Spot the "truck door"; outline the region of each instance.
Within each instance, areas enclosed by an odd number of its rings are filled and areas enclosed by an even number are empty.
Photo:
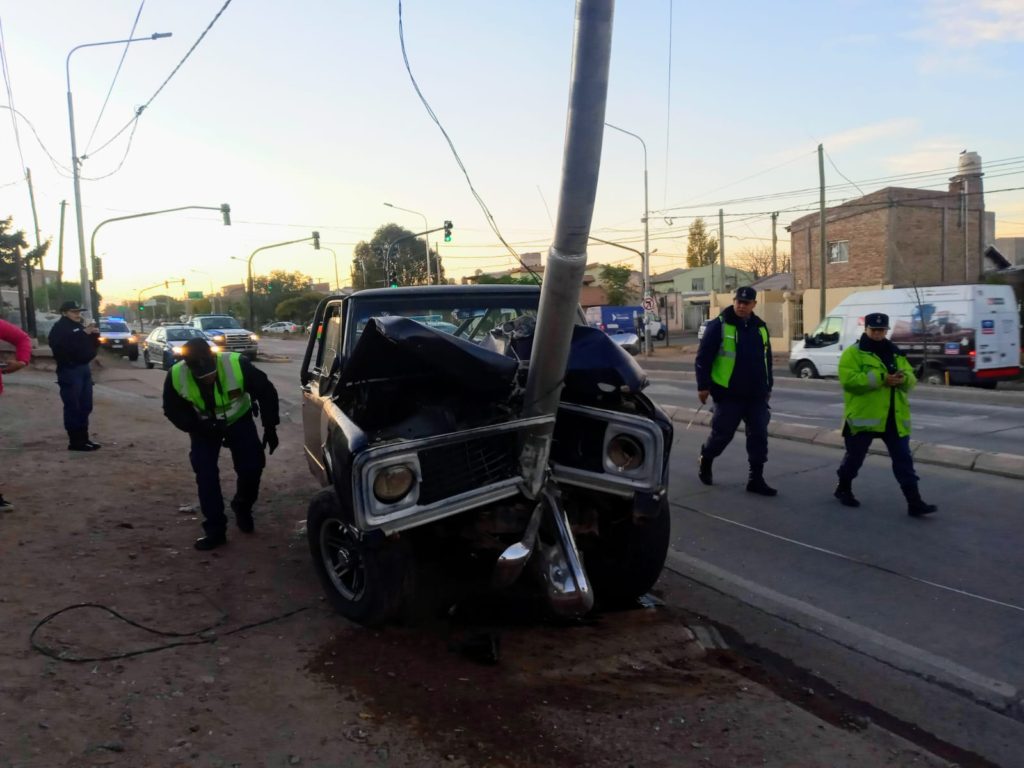
[[[302,416],[306,457],[311,473],[325,486],[329,481],[325,459],[325,446],[327,438],[327,412],[323,405],[323,401],[330,398],[340,370],[343,335],[342,301],[328,303],[321,321],[311,329],[313,347],[306,370],[306,381],[302,387]]]

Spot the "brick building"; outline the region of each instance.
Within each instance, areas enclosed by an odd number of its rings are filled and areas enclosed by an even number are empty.
[[[885,188],[825,210],[826,268],[826,288],[959,284],[978,281],[986,267],[982,254],[994,238],[994,214],[985,211],[981,161],[977,153],[965,152],[960,155],[957,175],[951,178],[947,190],[941,191],[894,187]],[[790,224],[792,269],[796,291],[821,288],[821,271],[819,213],[798,218]]]

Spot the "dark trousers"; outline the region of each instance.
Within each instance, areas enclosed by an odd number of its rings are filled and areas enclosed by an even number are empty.
[[[708,459],[714,459],[722,453],[733,438],[741,420],[746,426],[746,447],[749,463],[753,466],[761,467],[766,463],[768,447],[768,426],[770,419],[770,410],[767,400],[763,397],[737,399],[725,398],[714,401],[714,411],[711,423],[711,434],[702,447],[701,454]]]
[[[89,363],[58,367],[57,378],[64,407],[63,411],[64,427],[66,431],[70,432],[88,431],[89,419],[93,406],[93,385]]]
[[[909,437],[900,437],[896,431],[890,430],[883,433],[875,432],[864,432],[848,435],[848,429],[844,429],[845,453],[837,472],[840,481],[851,482],[858,474],[873,440],[878,437],[884,441],[891,459],[893,473],[901,487],[917,485],[919,479],[914,470]]]
[[[250,512],[258,497],[260,481],[265,459],[262,445],[252,416],[247,414],[227,428],[224,440],[231,452],[234,469],[237,477],[236,491],[231,503],[234,510],[243,513]],[[222,439],[191,433],[190,460],[195,473],[200,505],[204,518],[203,529],[209,535],[223,534],[227,524],[220,482],[218,463]]]

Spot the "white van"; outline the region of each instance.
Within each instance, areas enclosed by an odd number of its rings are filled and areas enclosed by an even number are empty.
[[[864,331],[864,315],[874,312],[885,312],[890,318],[889,338],[900,347],[923,381],[935,384],[968,384],[992,388],[998,381],[1016,378],[1020,373],[1020,316],[1013,290],[1010,286],[977,284],[864,291],[852,294],[835,307],[813,332],[792,347],[789,365],[791,372],[803,378],[837,375],[840,356],[846,347],[857,342]]]

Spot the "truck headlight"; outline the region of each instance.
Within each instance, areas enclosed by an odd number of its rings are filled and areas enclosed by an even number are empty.
[[[131,335],[128,339],[129,344],[130,343],[137,343],[138,339],[135,335]]]
[[[100,336],[99,338],[99,342],[102,344],[107,343],[107,338],[103,336]]]
[[[258,341],[260,337],[256,334],[252,334],[251,336],[251,340],[254,341]]]
[[[410,466],[402,464],[382,468],[378,471],[373,482],[373,492],[378,501],[388,504],[395,503],[407,495],[412,488],[415,480],[415,474]]]
[[[215,342],[219,342],[222,343],[225,341],[225,336],[221,334],[217,334],[217,335],[212,336],[212,338]]]
[[[627,471],[636,469],[644,463],[645,458],[643,446],[634,437],[624,434],[618,434],[610,440],[607,447],[607,455],[612,464],[620,471]]]

